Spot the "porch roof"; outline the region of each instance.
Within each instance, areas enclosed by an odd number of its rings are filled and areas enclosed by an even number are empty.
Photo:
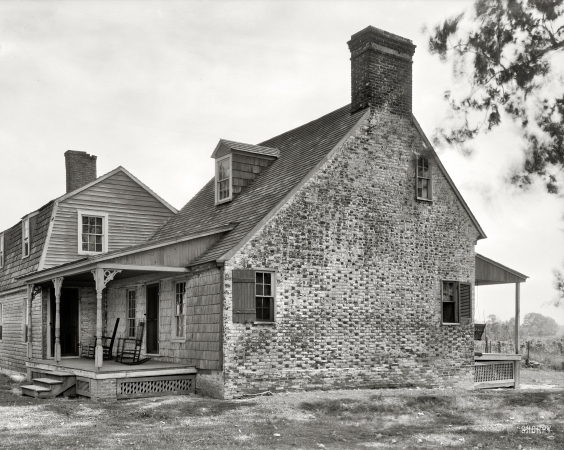
[[[70,282],[79,284],[83,283],[94,284],[93,270],[97,269],[112,270],[110,271],[118,270],[122,271],[114,276],[112,280],[116,280],[138,276],[150,273],[159,273],[180,274],[189,272],[189,269],[184,267],[153,265],[141,265],[105,262],[101,261],[94,261],[89,264],[83,264],[78,267],[71,265],[67,268],[60,266],[54,275],[51,271],[44,273],[38,273],[25,278],[25,283],[37,285],[48,282],[50,283],[54,277],[64,277],[65,284]]]
[[[476,253],[475,256],[475,282],[476,286],[498,284],[505,284],[525,282],[529,277],[503,265],[480,254]]]

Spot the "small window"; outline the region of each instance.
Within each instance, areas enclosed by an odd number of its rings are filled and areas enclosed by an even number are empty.
[[[3,268],[4,266],[4,235],[2,234],[0,234],[0,268]]]
[[[446,324],[453,323],[459,323],[463,322],[467,323],[472,322],[473,313],[472,298],[472,284],[468,282],[450,281],[443,281],[441,293],[442,297],[442,322]]]
[[[79,246],[78,253],[81,255],[85,255],[98,254],[107,252],[107,242],[108,238],[107,234],[108,224],[107,225],[108,217],[107,213],[103,213],[91,211],[78,211],[79,229]]]
[[[264,269],[260,270],[250,269],[234,269],[232,274],[233,292],[232,290],[233,310],[233,323],[271,322],[275,322],[275,311],[276,271]]]
[[[127,328],[126,332],[128,337],[132,337],[132,338],[136,337],[136,290],[127,290]]]
[[[0,342],[3,338],[3,304],[0,304]]]
[[[22,220],[22,258],[25,258],[29,256],[30,252],[30,243],[29,222],[29,218],[25,218],[27,219]]]
[[[186,282],[180,282],[175,284],[175,302],[174,329],[176,338],[185,338],[185,321],[184,300],[186,288]]]
[[[443,281],[442,286],[442,319],[443,323],[458,323],[458,283],[455,281]]]
[[[272,322],[274,319],[274,302],[272,284],[272,272],[256,272],[255,294],[256,300],[256,321],[265,321]]]
[[[432,200],[432,188],[431,169],[429,163],[429,159],[425,157],[418,156],[417,160],[416,181],[417,184],[416,189],[416,193],[417,199],[424,200]]]
[[[228,155],[216,161],[216,203],[222,203],[232,199],[232,173],[231,169],[232,165],[231,155]]]

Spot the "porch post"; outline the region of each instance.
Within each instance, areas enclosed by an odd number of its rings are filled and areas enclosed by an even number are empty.
[[[97,312],[96,335],[95,360],[95,368],[100,369],[103,364],[102,328],[103,330],[102,317],[102,305],[103,291],[106,286],[121,270],[107,270],[103,268],[97,268],[92,271],[95,281],[95,285],[97,296]]]
[[[55,359],[56,363],[59,363],[61,359],[60,333],[60,302],[61,290],[64,277],[59,277],[52,280],[54,284],[55,290],[56,309],[55,312],[55,342],[54,346],[55,354]]]
[[[515,295],[515,350],[516,354],[520,354],[519,339],[520,308],[520,282],[515,283],[516,288]],[[514,379],[515,381],[514,388],[518,390],[520,383],[520,360],[514,360]]]
[[[102,302],[104,286],[104,269],[98,268],[92,271],[95,279],[96,294],[97,300],[97,311],[96,334],[95,361],[95,368],[100,369],[103,364],[102,330],[103,326],[102,321]]]

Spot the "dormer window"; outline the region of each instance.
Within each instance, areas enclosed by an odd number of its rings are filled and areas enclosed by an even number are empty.
[[[217,160],[216,163],[216,203],[217,204],[229,201],[232,199],[232,160],[231,155],[226,155],[226,156]]]
[[[0,234],[0,268],[3,268],[4,266],[4,234]]]
[[[22,220],[22,258],[25,258],[29,256],[30,252],[30,243],[29,222],[29,218],[26,218]]]

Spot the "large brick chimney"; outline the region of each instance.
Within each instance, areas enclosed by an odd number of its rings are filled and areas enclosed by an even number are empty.
[[[66,176],[66,193],[71,192],[95,180],[97,177],[96,161],[97,157],[82,151],[69,150],[63,155],[65,156]]]
[[[351,84],[352,88],[351,113],[367,107],[385,107],[392,113],[410,117],[412,112],[412,57],[416,47],[410,40],[370,26],[352,35],[348,44],[351,54],[351,63],[352,73]]]

